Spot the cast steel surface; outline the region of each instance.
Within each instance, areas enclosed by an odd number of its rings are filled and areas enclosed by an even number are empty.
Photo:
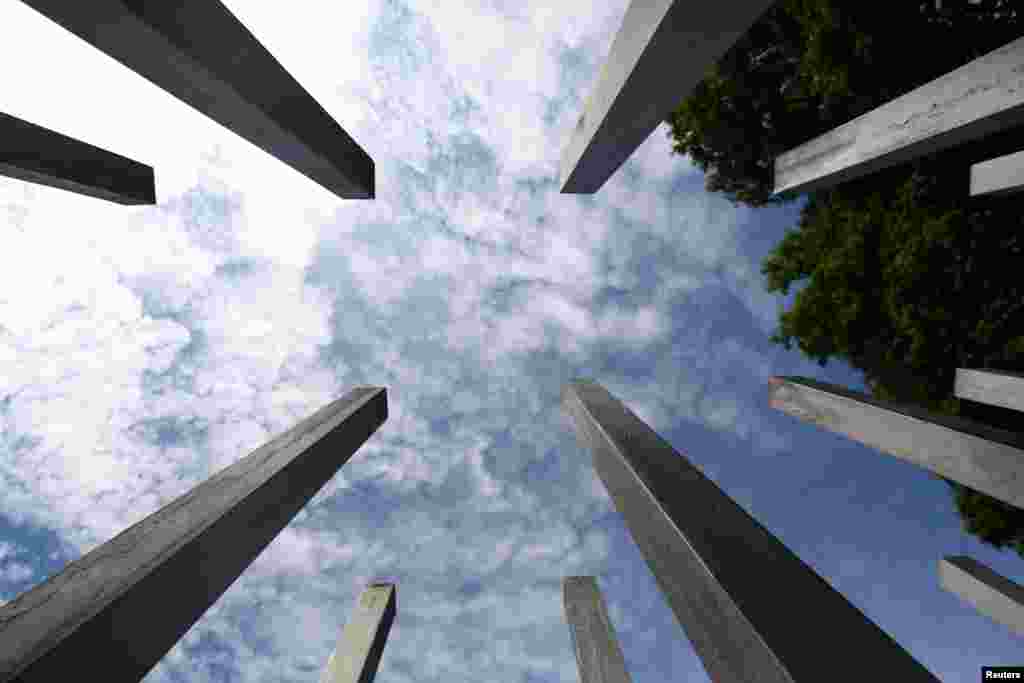
[[[41,584],[0,607],[0,682],[39,683],[67,680],[69,662],[95,672],[103,682],[140,681],[387,418],[386,389],[362,386],[333,402],[102,545],[90,551]]]
[[[592,452],[594,465],[668,603],[702,661],[711,680],[741,683],[816,683],[823,680],[858,682],[876,680],[937,682],[936,678],[894,641],[627,408],[597,383],[576,381],[563,389],[563,402],[574,423],[579,440]],[[782,487],[785,482],[767,482]]]

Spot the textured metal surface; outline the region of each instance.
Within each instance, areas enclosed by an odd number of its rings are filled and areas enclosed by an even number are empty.
[[[358,598],[355,606],[321,678],[321,683],[372,683],[374,679],[396,612],[397,585],[388,583],[377,583],[369,585]]]
[[[592,451],[594,465],[666,599],[713,681],[760,683],[887,680],[938,681],[925,668],[660,437],[601,386],[591,382],[575,382],[563,389],[563,405],[572,417],[581,442]]]
[[[972,165],[970,169],[970,196],[989,195],[993,196],[1009,194],[1019,192],[1024,186],[1024,152],[1018,152]]]
[[[574,576],[563,579],[563,604],[580,676],[580,683],[631,683],[631,678],[627,672],[624,658],[608,616],[606,607],[594,576]]]
[[[792,191],[806,192],[829,187],[926,155],[979,139],[1024,123],[1024,41],[1023,37],[778,156],[774,164],[774,192]]]
[[[1003,577],[984,565],[966,556],[951,556],[939,561],[939,576],[941,586],[974,607],[977,611],[996,622],[1009,628],[1019,635],[1024,636],[1024,587]]]
[[[374,162],[222,3],[216,0],[176,0],[165,2],[134,0],[90,0],[84,3],[61,0],[22,0],[26,4],[148,80],[342,198],[365,199],[374,197]]]
[[[1024,412],[1024,374],[998,370],[982,370],[957,368],[954,389],[955,397],[972,400],[977,402]]]
[[[126,205],[151,205],[156,203],[153,168],[149,166],[0,112],[0,175]]]
[[[850,438],[1020,508],[1024,508],[1024,436],[964,418],[933,413],[916,406],[881,400],[846,388],[801,377],[772,377],[769,381],[769,399],[771,407]]]
[[[0,608],[0,681],[37,682],[65,680],[69,661],[101,669],[104,682],[140,681],[382,423],[387,417],[386,390],[362,386],[333,402],[97,548],[67,565],[61,572]]]
[[[560,175],[561,193],[590,194],[596,192],[665,118],[705,76],[706,69],[715,63],[750,27],[771,4],[772,0],[720,0],[711,3],[680,0],[632,0],[592,92],[562,154]]]

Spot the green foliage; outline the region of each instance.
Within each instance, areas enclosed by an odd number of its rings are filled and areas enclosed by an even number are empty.
[[[999,549],[1012,549],[1024,558],[1024,511],[951,481],[938,476],[951,487],[956,508],[963,522],[964,531],[974,536],[984,543]]]
[[[796,282],[806,282],[788,311],[780,311],[779,331],[771,339],[789,348],[795,342],[804,354],[824,365],[832,358],[842,358],[863,372],[872,395],[889,400],[911,402],[941,413],[963,416],[1019,432],[1020,416],[950,397],[957,367],[998,367],[1009,370],[1024,370],[1024,289],[1018,275],[1024,230],[1024,199],[977,205],[944,193],[921,190],[929,184],[934,188],[941,178],[922,183],[922,169],[897,171],[815,195],[802,212],[798,229],[788,234],[761,265],[768,290],[786,293]],[[1010,547],[1024,551],[1024,513],[997,500],[949,481],[967,532],[996,547]],[[930,163],[931,172],[941,172],[941,164]],[[903,182],[893,180],[902,172]]]
[[[708,71],[704,79],[667,118],[674,152],[686,156],[706,174],[706,190],[721,193],[733,203],[756,207],[791,202],[799,196],[791,192],[772,196],[774,157],[1019,37],[1024,31],[1024,19],[1009,0],[983,0],[977,3],[943,1],[941,10],[926,2],[877,3],[858,0],[780,0]],[[920,49],[919,46],[942,45],[941,49]],[[907,40],[912,33],[914,46],[908,49]]]
[[[875,396],[1019,430],[1019,416],[950,397],[956,367],[994,367],[1024,371],[1024,279],[1017,277],[1024,237],[1024,198],[969,200],[966,171],[972,163],[1024,148],[1024,127],[1017,134],[993,135],[988,140],[894,167],[810,196],[797,225],[761,264],[768,290],[788,294],[792,284],[804,284],[789,311],[781,310],[779,329],[771,341],[799,349],[821,365],[840,357],[864,372],[865,382]],[[772,168],[775,156],[1024,35],[1024,19],[1008,0],[944,1],[941,9],[928,2],[884,4],[834,0],[779,0],[707,74],[705,78],[668,118],[675,153],[688,155],[706,174],[706,189],[748,206],[758,207],[792,201],[796,194],[772,195]],[[966,531],[997,547],[1012,547],[1024,556],[1024,512],[949,481]]]
[[[892,173],[867,181],[815,196],[802,212],[798,229],[788,234],[762,264],[767,290],[787,293],[794,282],[809,279],[807,286],[796,295],[791,311],[780,311],[780,327],[771,340],[790,349],[794,339],[802,352],[824,366],[831,356],[844,357],[879,381],[892,377],[901,364],[912,373],[932,367],[937,359],[945,365],[954,349],[951,324],[958,316],[943,267],[949,260],[950,232],[959,212],[919,208],[911,197],[912,180],[905,177],[894,194]],[[907,376],[900,379],[919,385],[921,380]],[[923,398],[920,389],[911,392],[915,398]]]
[[[695,89],[668,118],[674,151],[686,155],[706,173],[706,186],[709,192],[724,192],[732,201],[757,206],[794,200],[795,196],[771,197],[771,160],[782,151],[798,129],[811,125],[816,118],[809,108],[814,105],[802,92],[796,76],[800,55],[799,27],[789,15],[774,6],[742,37],[717,66],[712,67]]]

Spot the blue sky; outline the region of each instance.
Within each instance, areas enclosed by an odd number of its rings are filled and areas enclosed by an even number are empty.
[[[376,161],[376,201],[339,199],[18,2],[3,6],[0,61],[16,65],[43,48],[48,57],[5,72],[0,110],[154,166],[158,206],[128,207],[0,178],[0,599],[10,600],[357,384],[388,387],[390,418],[148,676],[146,682],[316,681],[362,588],[375,578],[398,582],[398,614],[376,679],[390,683],[480,681],[566,683],[579,680],[560,601],[562,576],[596,574],[635,682],[708,679],[559,408],[559,391],[573,377],[593,377],[624,402],[944,682],[977,680],[982,665],[1021,664],[1018,639],[938,587],[937,560],[965,553],[1017,580],[1022,560],[982,546],[963,534],[946,486],[926,472],[768,408],[767,378],[799,374],[864,390],[861,376],[840,362],[822,367],[767,341],[788,298],[765,293],[759,263],[797,220],[800,204],[755,212],[703,192],[703,175],[671,150],[663,125],[593,197],[557,193],[559,157],[626,9],[626,0],[513,3],[224,1],[235,14]]]

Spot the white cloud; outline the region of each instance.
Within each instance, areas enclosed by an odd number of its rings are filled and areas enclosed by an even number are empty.
[[[377,200],[343,201],[18,3],[3,10],[9,63],[45,43],[52,58],[13,73],[7,87],[14,114],[155,166],[159,206],[133,209],[14,181],[0,180],[0,363],[1,513],[12,520],[47,528],[81,553],[108,539],[357,384],[388,387],[389,419],[191,630],[146,680],[308,680],[319,672],[361,587],[379,575],[400,576],[399,615],[384,661],[391,680],[521,680],[527,670],[550,680],[576,680],[557,585],[566,574],[601,571],[617,552],[605,532],[588,528],[613,505],[555,403],[560,385],[586,370],[663,434],[685,417],[782,449],[788,442],[750,417],[750,397],[712,384],[713,377],[736,368],[762,382],[770,362],[744,339],[720,339],[672,309],[697,296],[716,268],[746,278],[751,268],[735,257],[738,216],[719,202],[673,193],[670,182],[692,172],[686,161],[668,154],[660,128],[593,199],[558,194],[555,182],[564,136],[576,118],[628,3],[538,3],[497,8],[457,3],[288,4],[231,2],[227,4],[376,161]],[[602,362],[609,351],[645,360],[651,380]],[[0,569],[11,582],[24,571],[0,546]],[[458,586],[475,581],[481,590],[465,599]]]
[[[4,582],[11,583],[19,583],[32,578],[35,574],[35,570],[26,562],[15,560],[15,556],[22,556],[26,554],[24,549],[8,542],[0,541],[0,585]]]
[[[14,583],[24,581],[32,577],[35,573],[31,566],[21,562],[9,561],[0,566],[0,580]]]

